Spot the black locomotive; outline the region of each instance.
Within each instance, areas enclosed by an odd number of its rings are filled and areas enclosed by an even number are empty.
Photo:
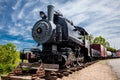
[[[34,48],[30,49],[30,52],[22,52],[21,55],[21,59],[28,59],[28,60],[30,63],[35,62],[40,62],[50,64],[59,64],[60,67],[66,66],[67,67],[73,66],[77,64],[80,65],[80,63],[87,60],[88,58],[88,50],[85,46],[85,38],[82,38],[89,34],[84,30],[84,29],[78,26],[76,26],[70,21],[64,17],[63,16],[63,15],[58,12],[54,11],[54,6],[50,5],[48,7],[48,15],[47,15],[42,11],[40,12],[41,20],[37,21],[33,27],[32,30],[32,35],[33,39],[39,44],[36,46],[42,45],[42,50],[38,49],[39,48]]]

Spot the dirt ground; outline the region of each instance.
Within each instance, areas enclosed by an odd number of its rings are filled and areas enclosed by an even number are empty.
[[[100,61],[96,63],[81,70],[73,73],[74,74],[70,74],[68,77],[64,77],[61,79],[56,79],[59,80],[117,80],[117,78],[115,74],[111,69],[110,66],[108,66],[106,61]]]
[[[107,62],[108,64],[115,73],[117,76],[118,80],[120,80],[120,59],[111,59],[113,60],[108,60]]]

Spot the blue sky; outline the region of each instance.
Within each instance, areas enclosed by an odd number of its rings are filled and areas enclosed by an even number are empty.
[[[36,42],[32,39],[31,33],[31,29],[36,21],[40,19],[39,16],[39,11],[43,10],[44,11],[46,12],[46,9],[47,5],[52,4],[55,6],[55,9],[60,11],[64,16],[70,20],[72,20],[74,24],[84,27],[89,33],[96,37],[97,36],[103,36],[109,42],[111,46],[115,48],[120,49],[120,0],[78,0],[0,0],[0,44],[4,44],[9,42],[14,43],[18,46],[19,49],[36,46]]]

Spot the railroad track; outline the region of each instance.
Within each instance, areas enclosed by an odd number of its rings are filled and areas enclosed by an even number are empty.
[[[23,73],[26,73],[24,72],[21,74],[15,74],[11,73],[7,76],[1,76],[2,79],[0,80],[56,80],[57,78],[61,78],[65,76],[69,76],[67,75],[74,73],[72,72],[78,71],[96,62],[97,62],[97,60],[95,61],[84,63],[80,65],[75,66],[70,68],[64,68],[57,71],[52,70],[54,71],[50,70],[45,70],[45,72],[43,71],[42,73],[42,70],[40,74],[46,73],[45,74],[44,76],[39,76],[38,78],[38,75],[33,75],[29,74],[29,71],[27,75]],[[18,70],[17,69],[18,73],[22,73],[20,72],[22,71]]]
[[[16,69],[15,72],[18,71],[17,74],[13,73],[14,72],[8,74],[10,75],[7,76],[1,76],[2,79],[0,80],[56,80],[57,78],[61,78],[65,76],[69,76],[67,75],[74,73],[72,72],[78,71],[84,68],[97,62],[100,60],[115,59],[120,58],[118,57],[110,58],[112,57],[108,58],[102,58],[97,60],[95,59],[94,61],[83,63],[80,65],[74,66],[70,68],[64,68],[57,70],[53,69],[49,70],[51,69],[43,69],[45,70],[42,69],[37,72],[40,74],[33,74],[35,75],[30,74],[31,72],[35,73],[35,71],[34,70],[30,70],[29,73],[28,71],[26,75],[26,72],[21,72],[21,69],[20,71],[18,67],[17,71]],[[33,66],[35,66],[37,64],[38,67],[39,65],[36,63],[32,65],[31,66],[35,65]],[[28,66],[30,66],[30,65],[29,63]],[[26,65],[25,63],[24,65]],[[34,68],[36,67],[32,67]]]

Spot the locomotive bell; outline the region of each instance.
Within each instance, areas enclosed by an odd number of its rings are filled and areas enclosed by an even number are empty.
[[[42,19],[46,19],[47,17],[43,11],[40,11],[40,16]]]

